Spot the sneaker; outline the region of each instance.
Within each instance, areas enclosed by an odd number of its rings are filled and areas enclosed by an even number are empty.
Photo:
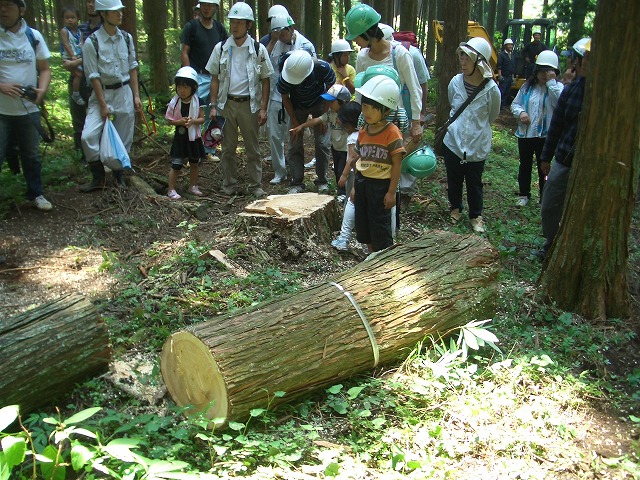
[[[328,192],[329,191],[329,187],[328,184],[319,184],[317,187],[317,191],[319,194],[323,194]]]
[[[223,195],[232,196],[237,195],[237,192],[235,188],[231,187],[223,187],[220,191]]]
[[[216,155],[212,153],[210,153],[206,155],[206,159],[211,162],[216,163],[220,162],[220,158]]]
[[[170,190],[167,195],[171,200],[178,200],[182,198],[176,191],[177,190]]]
[[[343,194],[336,196],[336,201],[340,204],[341,204],[345,203],[347,196]]]
[[[203,194],[202,192],[197,185],[193,185],[189,188],[188,192],[196,196],[203,196]]]
[[[262,188],[258,187],[251,190],[250,193],[253,196],[259,198],[265,197],[267,194]]]
[[[482,218],[481,216],[480,216],[473,219],[470,219],[470,221],[473,231],[477,233],[484,233],[485,231]]]
[[[454,209],[450,211],[450,219],[451,223],[457,223],[461,218],[461,213],[459,209]]]
[[[304,187],[302,186],[294,186],[290,188],[287,193],[290,194],[294,194],[303,193],[304,191]]]
[[[41,195],[37,197],[32,201],[37,209],[43,211],[49,211],[53,209],[52,204],[43,196]]]
[[[73,92],[72,95],[72,100],[77,104],[81,106],[85,106],[86,104],[85,100],[82,97],[79,92]]]
[[[338,237],[338,238],[332,241],[331,244],[332,247],[339,251],[349,251],[349,247],[348,242],[347,242],[340,237]]]
[[[273,179],[271,179],[269,183],[272,185],[276,185],[281,183],[286,179],[286,175],[283,176],[275,175]]]
[[[516,204],[520,207],[523,207],[527,205],[529,201],[529,198],[526,196],[519,196]]]
[[[316,159],[315,157],[309,162],[304,164],[304,168],[309,169],[315,167],[316,163]]]

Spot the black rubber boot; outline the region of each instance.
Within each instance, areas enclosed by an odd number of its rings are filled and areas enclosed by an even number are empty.
[[[119,170],[117,171],[113,171],[113,175],[117,186],[120,188],[127,188],[127,185],[125,181],[124,171],[123,170]]]
[[[103,164],[99,162],[94,162],[89,164],[89,167],[92,174],[92,180],[89,184],[85,185],[79,187],[79,190],[84,193],[92,192],[97,190],[101,190],[105,188],[105,172]]]

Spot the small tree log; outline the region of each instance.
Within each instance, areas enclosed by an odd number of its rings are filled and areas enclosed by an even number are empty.
[[[75,295],[64,297],[4,321],[0,323],[0,405],[19,404],[22,413],[53,402],[61,395],[69,392],[77,382],[107,370],[111,354],[107,328],[93,305],[84,297]]]
[[[247,205],[244,212],[240,213],[234,229],[249,230],[253,226],[266,227],[277,232],[285,238],[296,238],[301,241],[311,238],[317,243],[329,243],[333,238],[333,232],[340,228],[341,218],[341,212],[337,204],[332,196],[313,193],[299,193],[301,194],[277,195],[272,195],[264,199],[258,200]]]
[[[428,334],[445,333],[472,320],[489,318],[494,314],[497,295],[498,255],[488,242],[476,235],[460,236],[448,232],[434,231],[413,242],[388,249],[329,281],[271,302],[263,304],[243,313],[209,321],[195,326],[191,331],[176,332],[166,341],[161,354],[161,371],[169,392],[179,406],[192,406],[199,411],[206,411],[208,418],[243,419],[253,409],[290,401],[318,388],[370,369],[378,364],[388,364],[404,358]],[[272,397],[275,391],[287,392],[283,399]]]

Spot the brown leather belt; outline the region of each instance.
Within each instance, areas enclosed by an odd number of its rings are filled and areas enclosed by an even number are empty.
[[[228,99],[238,103],[245,102],[250,100],[250,96],[238,97],[240,96],[230,96],[229,94]]]

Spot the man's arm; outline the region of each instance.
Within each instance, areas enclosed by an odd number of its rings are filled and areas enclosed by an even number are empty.
[[[181,56],[181,66],[190,66],[189,54],[190,50],[190,46],[188,45],[183,44],[182,46],[181,53],[180,58]]]
[[[130,86],[133,93],[134,107],[136,111],[142,112],[142,103],[140,99],[139,91],[138,72],[136,68],[130,70]]]
[[[261,80],[262,84],[262,93],[261,104],[260,109],[258,113],[258,125],[261,126],[265,124],[267,120],[267,112],[269,100],[270,90],[270,78],[266,77]]]
[[[287,112],[290,118],[293,128],[299,126],[299,123],[296,118],[294,113],[294,109],[290,98],[288,92],[287,94],[281,93],[283,106]]]
[[[37,95],[35,103],[39,105],[42,101],[49,87],[51,79],[51,72],[50,68],[49,61],[45,59],[41,60],[37,60],[36,64],[39,73],[38,78]]]
[[[217,108],[216,108],[219,91],[219,78],[217,74],[215,75],[211,74],[210,93],[210,118],[213,118],[217,116]]]

